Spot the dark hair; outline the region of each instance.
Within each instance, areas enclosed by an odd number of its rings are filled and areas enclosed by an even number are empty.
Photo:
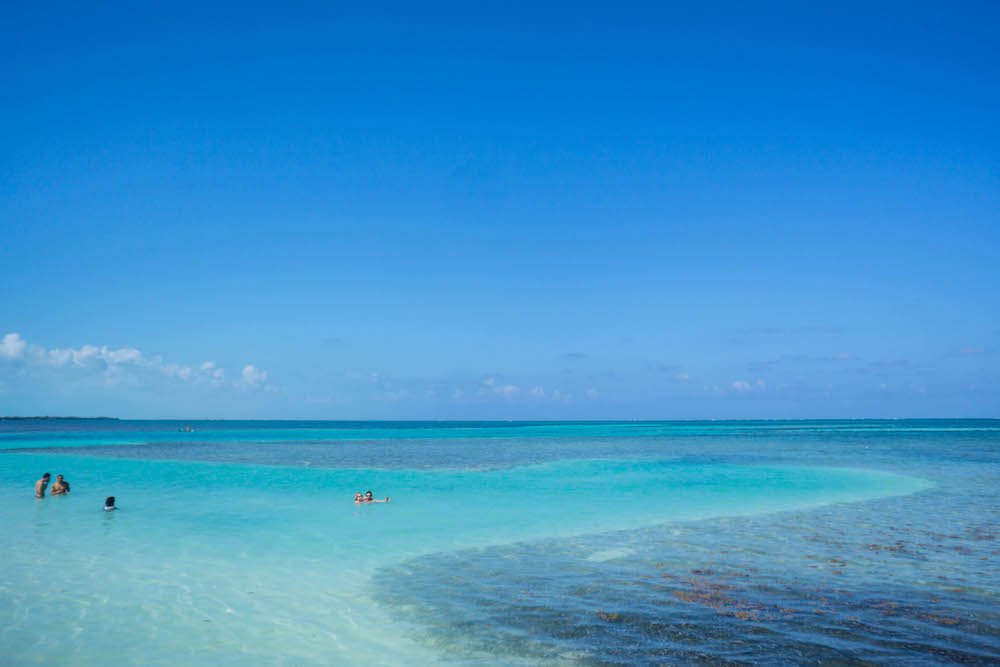
[[[105,507],[110,507],[115,505],[115,497],[113,496],[109,496],[108,498],[107,496],[105,503]]]
[[[47,472],[43,474],[42,478],[50,478],[51,476],[52,475],[48,472]]]

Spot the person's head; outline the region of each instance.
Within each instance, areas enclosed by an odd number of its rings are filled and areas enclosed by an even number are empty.
[[[63,481],[63,476],[62,474],[59,474],[56,476],[56,480],[60,482]]]
[[[373,492],[370,490],[368,490],[365,495],[365,498],[368,499],[372,499],[373,497]]]
[[[51,478],[51,474],[48,472],[47,472],[43,474],[42,479],[47,480],[48,480]]]
[[[363,499],[363,495],[361,492],[357,492],[355,496],[355,499],[356,501],[361,500]]]
[[[115,505],[115,497],[113,496],[109,496],[111,497],[107,497],[105,503],[105,507],[111,507]]]

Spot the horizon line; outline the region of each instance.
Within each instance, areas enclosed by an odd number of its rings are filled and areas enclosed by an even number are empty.
[[[141,421],[154,422],[159,421],[182,422],[287,422],[370,423],[522,423],[545,424],[650,423],[731,422],[769,422],[862,421],[1000,421],[1000,417],[941,416],[935,417],[834,417],[774,418],[645,418],[623,419],[472,419],[388,418],[373,419],[347,418],[251,418],[147,417],[139,418],[100,416],[95,417],[77,416],[50,416],[46,415],[30,416],[0,416],[0,420],[23,421],[37,420],[66,421]]]

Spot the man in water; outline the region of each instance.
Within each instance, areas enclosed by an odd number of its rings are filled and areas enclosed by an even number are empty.
[[[59,495],[68,494],[70,491],[70,484],[64,480],[63,475],[59,474],[56,478],[56,480],[53,484],[50,491],[51,495]]]
[[[46,489],[49,483],[51,477],[50,473],[46,472],[35,484],[35,498],[44,498]]]
[[[376,500],[373,496],[373,492],[370,490],[365,493],[364,502],[369,503],[375,502],[379,503],[384,502],[390,502],[390,498],[386,497],[384,500]]]
[[[114,511],[118,509],[115,505],[115,496],[111,496],[106,498],[104,507],[104,511]]]

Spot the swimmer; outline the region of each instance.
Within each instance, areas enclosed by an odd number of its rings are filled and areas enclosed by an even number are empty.
[[[115,496],[111,496],[106,498],[104,507],[104,511],[113,511],[119,509],[115,505]]]
[[[364,497],[362,493],[361,492],[357,492],[354,498],[354,502],[357,504],[364,502]]]
[[[70,485],[64,478],[62,474],[57,475],[55,483],[52,484],[50,491],[51,495],[62,495],[70,493]]]
[[[390,502],[389,496],[382,500],[378,500],[373,498],[373,492],[370,490],[365,493],[364,502],[369,503],[375,503]]]
[[[44,498],[46,489],[49,483],[51,477],[50,473],[46,472],[40,479],[36,481],[35,488],[35,498]]]

